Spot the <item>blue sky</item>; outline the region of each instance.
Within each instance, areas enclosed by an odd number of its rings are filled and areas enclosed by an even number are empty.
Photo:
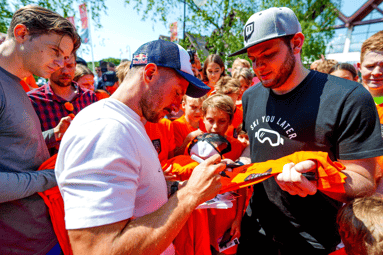
[[[158,39],[159,35],[170,35],[169,29],[169,25],[165,26],[162,22],[154,23],[149,19],[145,21],[141,21],[141,15],[137,14],[137,10],[133,10],[133,4],[127,6],[123,0],[105,0],[106,6],[108,7],[107,14],[101,13],[100,21],[103,27],[99,29],[92,29],[92,37],[94,48],[94,60],[97,61],[101,59],[110,57],[119,58],[131,58],[131,53],[135,51],[139,46],[149,41]],[[353,0],[342,0],[341,10],[346,16],[350,16],[360,7],[367,1]],[[174,17],[169,18],[169,23],[177,20],[177,17],[182,17],[183,13],[183,5],[180,3],[180,8],[173,11]],[[80,50],[79,55],[87,61],[91,61],[92,59],[89,46],[81,46],[89,48],[86,50]],[[178,24],[178,34],[182,39],[182,24]],[[77,13],[76,25],[80,26],[79,16]],[[78,6],[75,6],[76,10],[78,10]],[[128,54],[130,47],[130,56]],[[121,56],[121,50],[123,54]]]
[[[124,4],[124,0],[105,0],[107,8],[108,6],[107,15],[102,12],[100,20],[103,28],[95,29],[93,25],[92,33],[94,57],[95,61],[105,58],[111,57],[118,58],[131,58],[128,53],[130,47],[130,55],[141,45],[149,41],[158,39],[160,35],[170,36],[169,25],[165,26],[162,22],[155,23],[149,19],[145,21],[141,21],[141,15],[137,14],[137,10],[133,10],[133,4],[129,5]],[[91,61],[90,49],[89,52],[80,51],[79,55],[83,57],[86,61]],[[174,10],[175,16],[170,20],[177,21],[177,15],[183,15],[183,9],[180,11]],[[177,32],[182,36],[182,31],[180,27]],[[75,25],[79,26],[81,22],[76,20],[77,24]],[[121,56],[121,50],[123,54]]]

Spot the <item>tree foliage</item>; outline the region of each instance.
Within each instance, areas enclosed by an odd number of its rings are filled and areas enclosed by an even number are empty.
[[[303,34],[305,35],[305,41],[302,50],[302,58],[304,63],[310,63],[317,59],[320,59],[321,54],[325,55],[326,43],[331,39],[335,32],[332,27],[335,23],[337,16],[336,8],[340,8],[335,1],[325,0],[306,0],[302,1],[294,0],[281,0],[267,1],[263,0],[262,7],[264,10],[273,6],[284,6],[288,7],[294,11],[301,25]]]
[[[196,36],[205,36],[206,46],[208,52],[218,54],[226,61],[230,62],[237,57],[227,58],[229,54],[243,48],[243,27],[250,16],[256,12],[266,9],[273,6],[285,6],[291,8],[296,14],[302,26],[302,30],[306,37],[306,41],[302,50],[302,57],[305,62],[309,62],[319,58],[320,54],[324,54],[326,46],[326,42],[332,37],[333,33],[331,26],[335,23],[336,15],[333,3],[329,0],[304,0],[300,1],[294,0],[185,0],[187,10],[185,19],[186,25],[186,31]],[[169,21],[169,17],[174,17],[174,10],[183,8],[183,2],[175,0],[147,0],[144,2],[141,0],[124,0],[128,4],[132,4],[134,9],[141,14],[144,21],[149,18],[154,22],[163,22],[165,26],[174,20]],[[185,47],[190,46],[190,41],[186,39],[179,42]],[[178,18],[181,24],[183,21],[183,13]],[[244,54],[242,58],[248,58]]]
[[[7,30],[13,13],[10,10],[7,0],[0,0],[0,32],[5,33],[7,33]]]
[[[85,0],[81,1],[67,0],[58,0],[60,1],[52,0],[15,0],[12,9],[16,10],[23,6],[31,4],[38,5],[51,10],[55,11],[59,13],[64,17],[74,16],[77,17],[78,9],[74,9],[74,7],[78,8],[77,6],[84,2],[88,2],[87,7],[91,6],[91,11],[93,23],[95,27],[101,27],[100,19],[100,15],[101,11],[106,12],[107,8],[105,4],[105,0]],[[11,10],[11,6],[9,5],[7,0],[0,0],[0,32],[6,32],[12,17],[13,13]]]

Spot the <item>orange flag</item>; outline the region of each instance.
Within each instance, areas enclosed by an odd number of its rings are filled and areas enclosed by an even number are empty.
[[[334,162],[329,158],[328,153],[317,151],[300,151],[276,160],[271,160],[259,163],[255,163],[234,168],[232,172],[228,171],[225,171],[225,176],[221,178],[223,186],[220,193],[223,193],[259,183],[282,172],[284,165],[291,162],[296,163],[307,160],[314,160],[317,164],[317,188],[326,192],[345,193],[344,186],[346,175],[340,171],[345,169],[344,165],[338,162]],[[173,158],[166,163],[163,167],[165,170],[169,165],[173,165],[172,173],[178,176],[179,180],[186,180],[190,177],[192,170],[199,164],[187,156],[182,155]]]

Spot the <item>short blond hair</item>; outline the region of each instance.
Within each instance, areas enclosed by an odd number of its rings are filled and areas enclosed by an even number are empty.
[[[337,221],[339,228],[339,233],[345,246],[346,253],[349,255],[380,255],[383,250],[383,199],[381,195],[374,195],[355,199],[343,206],[338,212]]]
[[[232,77],[238,79],[238,81],[240,77],[244,78],[247,84],[250,86],[254,77],[250,70],[246,68],[238,68],[240,69],[235,69],[232,75]]]
[[[122,83],[124,79],[128,72],[129,72],[130,68],[131,61],[122,61],[116,68],[116,74],[120,84]]]
[[[364,55],[370,51],[383,51],[383,30],[376,33],[363,42],[361,49],[361,53],[360,58],[361,64],[364,60]]]
[[[235,107],[233,101],[229,96],[221,94],[215,94],[210,96],[203,102],[202,107],[202,111],[204,116],[206,116],[208,108],[217,108],[225,112],[229,115],[230,119],[230,121],[232,121],[234,114]]]
[[[76,67],[74,78],[73,80],[76,82],[82,77],[86,75],[92,75],[94,78],[94,75],[92,71],[87,67],[81,64],[77,64]]]
[[[242,66],[239,68],[244,68],[243,67],[250,69],[251,67],[250,63],[247,60],[239,58],[236,58],[233,63],[232,65],[232,69],[235,69],[239,67],[235,67],[238,65]]]
[[[326,59],[319,63],[316,69],[319,72],[325,73],[329,74],[329,72],[334,65],[338,64],[338,61],[337,61],[333,59]]]
[[[223,76],[225,77],[221,77],[215,86],[216,93],[221,94],[227,95],[232,94],[239,93],[241,87],[240,82],[239,80],[228,76]]]

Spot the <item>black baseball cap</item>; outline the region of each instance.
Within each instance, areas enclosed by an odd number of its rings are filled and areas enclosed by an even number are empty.
[[[163,40],[156,40],[144,44],[138,48],[136,52],[133,53],[131,65],[130,67],[146,65],[150,63],[153,63],[159,66],[171,68],[178,72],[181,76],[189,82],[189,85],[185,94],[194,98],[202,97],[210,91],[210,87],[206,85],[200,80],[194,76],[191,65],[190,61],[190,57],[186,50],[178,44],[171,42]]]

